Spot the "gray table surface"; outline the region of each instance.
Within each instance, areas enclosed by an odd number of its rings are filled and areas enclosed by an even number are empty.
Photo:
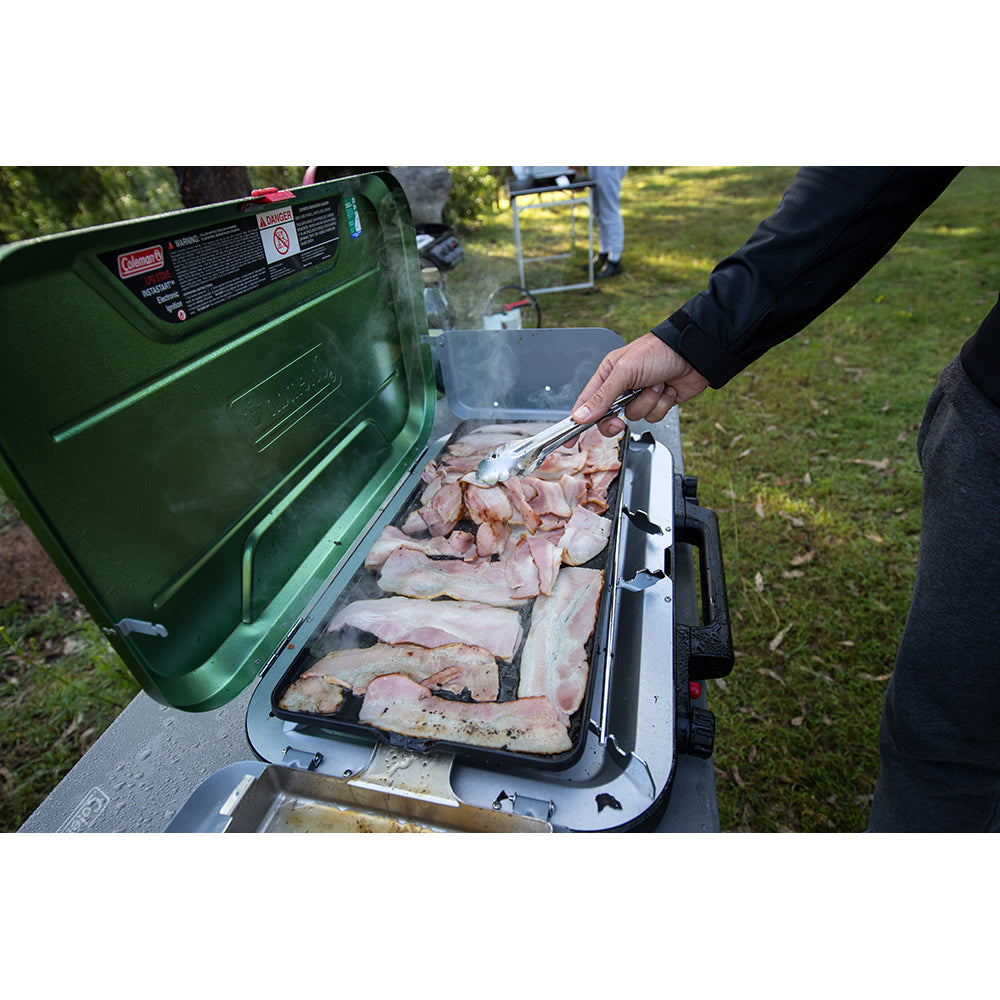
[[[246,714],[253,687],[224,707],[205,713],[187,713],[161,705],[143,693],[134,699],[20,828],[23,833],[62,832],[162,832],[189,798],[218,771],[239,762],[257,760],[246,734]],[[679,756],[669,804],[656,832],[716,832],[720,828],[713,762],[683,755]],[[673,452],[676,472],[683,470],[679,425],[675,410],[658,425],[632,424],[634,432],[649,430]],[[689,571],[680,559],[679,573]]]

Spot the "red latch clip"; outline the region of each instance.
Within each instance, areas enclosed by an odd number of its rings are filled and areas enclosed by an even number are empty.
[[[293,192],[289,190],[281,190],[276,187],[266,187],[268,188],[256,189],[251,192],[251,199],[256,202],[261,203],[271,203],[294,198],[295,196]]]

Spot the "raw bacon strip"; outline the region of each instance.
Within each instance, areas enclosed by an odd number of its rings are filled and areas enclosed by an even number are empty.
[[[607,500],[609,488],[618,476],[618,470],[599,471],[588,477],[589,483],[586,495],[582,498],[581,503],[586,505],[592,509],[602,511],[607,510],[608,505]]]
[[[327,630],[334,631],[348,625],[373,634],[384,642],[397,643],[409,642],[429,647],[458,642],[485,648],[502,660],[511,661],[524,634],[517,611],[470,601],[431,601],[401,597],[354,601],[335,614]]]
[[[583,452],[565,452],[558,449],[548,455],[533,473],[534,478],[549,480],[559,480],[563,475],[579,473],[584,469],[587,463],[587,454]]]
[[[538,492],[527,480],[519,477],[513,477],[501,485],[509,499],[512,506],[512,515],[511,520],[524,525],[531,534],[539,527],[541,520],[533,508],[532,503]]]
[[[622,433],[613,438],[605,438],[595,426],[587,430],[579,439],[580,451],[587,454],[587,469],[591,472],[602,470],[618,470],[621,466],[619,455],[619,444]]]
[[[498,607],[512,607],[521,605],[538,594],[536,573],[534,592],[515,594],[507,580],[504,563],[484,561],[471,564],[456,560],[432,560],[419,551],[398,548],[384,562],[377,585],[384,591],[412,598],[431,599],[438,597],[449,597],[459,600],[471,600]]]
[[[467,703],[435,697],[424,687],[401,675],[385,675],[374,680],[369,686],[358,719],[379,728],[417,738],[443,740],[489,748],[536,754],[552,754],[569,750],[572,745],[568,735],[567,720],[542,697],[490,703]]]
[[[491,522],[485,522],[477,528],[475,539],[476,555],[480,558],[489,558],[494,555],[501,555],[511,534],[510,525]]]
[[[545,423],[501,423],[485,425],[468,431],[460,440],[474,439],[479,436],[497,436],[500,444],[511,438],[526,437],[536,433],[537,429],[546,427]]]
[[[395,645],[380,643],[367,648],[334,651],[318,660],[303,673],[302,678],[323,678],[349,689],[361,696],[375,677],[391,673],[402,674],[430,688],[439,688],[460,695],[466,688],[475,701],[495,701],[499,692],[499,674],[496,659],[491,653],[478,647],[457,643],[431,648],[408,643]]]
[[[432,536],[444,536],[451,532],[462,517],[463,509],[463,499],[461,487],[456,481],[443,486],[434,494],[429,503],[420,508],[419,513]]]
[[[540,578],[538,568],[534,560],[528,540],[531,537],[526,535],[519,540],[502,564],[506,585],[513,596],[526,599],[537,597],[540,592]]]
[[[567,523],[560,542],[563,550],[563,562],[576,566],[584,564],[604,550],[609,541],[612,524],[611,520],[593,512],[584,507],[576,507]]]
[[[544,696],[560,712],[570,715],[582,704],[588,677],[588,667],[585,646],[594,628],[603,575],[600,571],[566,566],[559,574],[552,595],[540,597],[535,604],[530,628],[522,650],[518,698]]]
[[[402,531],[408,535],[412,536],[428,532],[428,527],[421,514],[419,509],[411,512],[402,526]]]
[[[524,481],[536,490],[536,497],[530,501],[530,508],[540,517],[547,514],[552,514],[566,518],[570,517],[571,511],[562,483],[564,476],[557,480],[546,480],[528,476]]]
[[[425,468],[420,478],[426,485],[421,495],[420,500],[421,505],[425,505],[430,502],[435,493],[445,484],[446,478],[446,470],[443,468],[437,468],[433,460]]]
[[[563,551],[561,546],[537,535],[527,538],[527,543],[538,571],[540,593],[548,595],[552,593],[562,562]]]
[[[476,558],[476,538],[468,532],[460,531],[452,531],[448,536],[433,536],[427,539],[414,538],[392,525],[388,525],[369,551],[364,564],[368,569],[376,569],[382,566],[388,557],[398,548],[407,548],[422,552],[427,555],[442,556],[470,561]]]
[[[589,484],[587,475],[582,474],[575,475],[563,475],[559,481],[568,505],[571,510],[583,502],[588,493]]]
[[[513,513],[513,508],[506,492],[499,486],[489,487],[467,486],[464,493],[465,510],[471,520],[477,524],[488,522],[508,523]]]
[[[483,431],[471,432],[456,440],[447,447],[447,455],[451,457],[468,457],[474,455],[484,457],[497,447],[519,438],[530,435],[524,432],[515,434],[508,431],[483,429]]]
[[[314,714],[333,714],[338,711],[344,699],[345,687],[333,680],[322,677],[313,677],[303,676],[288,687],[279,702],[279,706],[287,711]]]

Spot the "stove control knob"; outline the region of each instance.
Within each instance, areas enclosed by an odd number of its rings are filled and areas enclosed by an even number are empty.
[[[687,754],[704,759],[710,758],[713,752],[715,735],[715,718],[713,713],[708,710],[696,707],[692,708],[688,734]]]

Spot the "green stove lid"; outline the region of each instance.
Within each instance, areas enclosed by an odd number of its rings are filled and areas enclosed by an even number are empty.
[[[208,710],[233,698],[250,683],[426,444],[433,424],[436,395],[430,355],[420,341],[426,325],[413,223],[405,197],[392,175],[378,173],[0,247],[0,349],[4,363],[0,404],[0,483],[134,675],[154,698],[186,710]]]

